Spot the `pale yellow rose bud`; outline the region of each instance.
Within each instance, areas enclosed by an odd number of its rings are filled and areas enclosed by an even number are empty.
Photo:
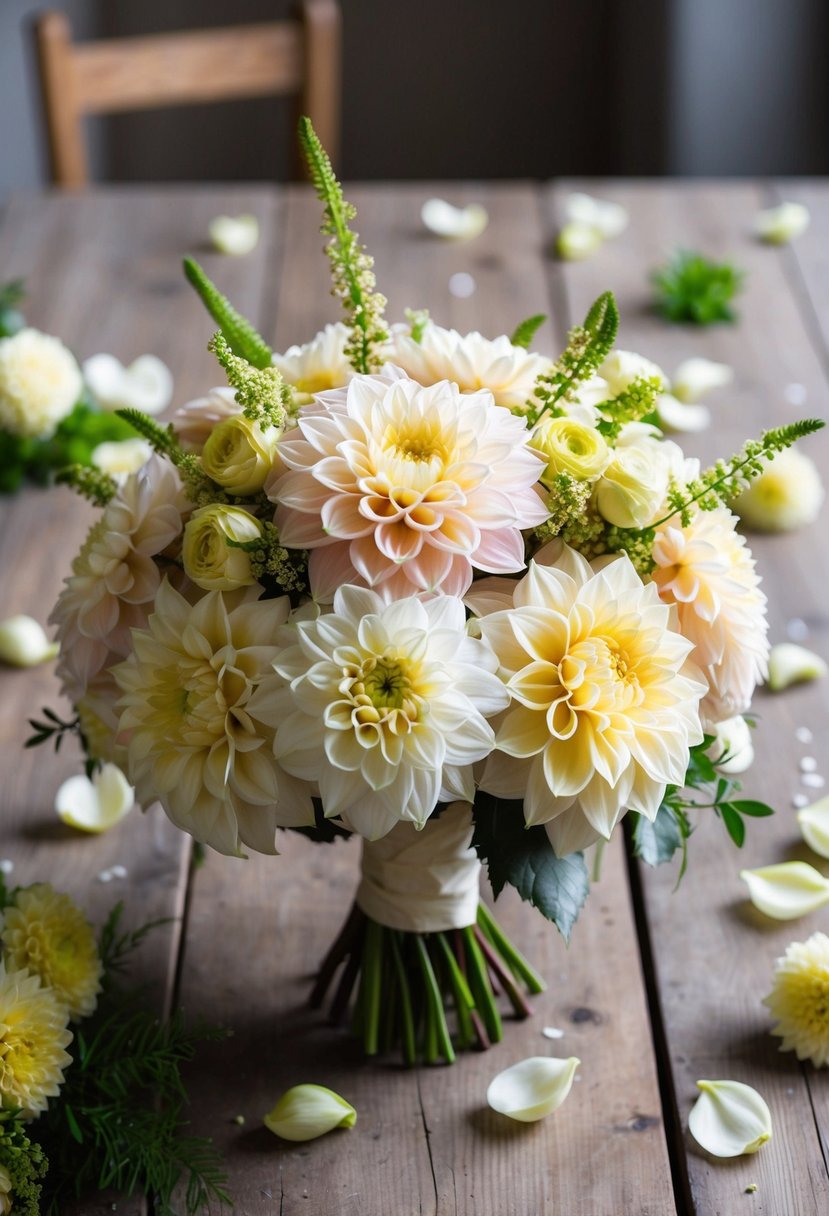
[[[298,1142],[314,1139],[336,1128],[350,1128],[354,1126],[357,1116],[356,1110],[339,1095],[327,1088],[313,1084],[300,1084],[288,1090],[264,1118],[264,1122],[268,1129],[283,1139]]]
[[[198,586],[206,590],[232,590],[255,583],[248,552],[229,543],[245,544],[258,539],[263,534],[260,523],[241,508],[222,504],[212,504],[195,511],[184,528],[182,556],[186,574]]]
[[[273,426],[263,429],[260,424],[240,414],[223,420],[216,425],[205,442],[202,454],[202,465],[207,476],[233,494],[243,496],[254,494],[261,490],[273,467],[278,442],[282,434],[281,429]]]
[[[617,448],[595,488],[595,502],[599,513],[610,523],[621,528],[640,528],[649,524],[654,518],[667,493],[668,473],[667,465],[660,457],[655,445],[639,446],[632,445]]]
[[[602,435],[594,429],[567,418],[555,418],[542,424],[534,434],[531,441],[532,446],[548,463],[541,480],[550,480],[559,473],[566,473],[580,481],[592,481],[599,477],[610,460],[610,452]]]

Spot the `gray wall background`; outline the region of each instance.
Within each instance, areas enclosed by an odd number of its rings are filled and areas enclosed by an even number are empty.
[[[829,172],[829,5],[823,0],[477,0],[342,0],[345,40],[342,175],[352,178],[547,177],[566,174],[781,174]],[[292,111],[286,102],[263,100],[122,116],[89,123],[96,176],[113,180],[284,179],[291,169]],[[35,186],[45,181],[45,156],[31,43],[30,18],[45,5],[31,0],[0,0],[0,198],[13,189]],[[150,0],[58,0],[80,38],[168,30],[276,18],[290,11],[286,0]]]

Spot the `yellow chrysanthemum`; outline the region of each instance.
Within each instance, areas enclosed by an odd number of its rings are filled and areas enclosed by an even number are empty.
[[[790,943],[784,956],[775,963],[772,991],[764,1000],[776,1021],[771,1033],[782,1038],[780,1051],[794,1050],[799,1060],[810,1059],[816,1067],[829,1065],[829,936],[817,931],[807,941]]]
[[[9,969],[0,960],[0,1106],[21,1109],[26,1117],[33,1117],[46,1109],[49,1097],[56,1096],[63,1081],[63,1071],[72,1061],[66,1050],[73,1037],[67,1026],[67,1011],[50,989],[43,987],[38,976],[28,972]]]
[[[14,902],[0,914],[0,937],[8,962],[17,970],[26,969],[37,975],[66,1008],[72,1021],[88,1016],[95,1010],[103,970],[92,927],[68,895],[55,891],[47,882],[30,886],[17,892]]]

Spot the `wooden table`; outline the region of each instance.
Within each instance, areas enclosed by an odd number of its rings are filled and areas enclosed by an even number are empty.
[[[205,1051],[191,1078],[193,1130],[212,1135],[225,1151],[238,1212],[247,1216],[412,1216],[416,1213],[474,1216],[663,1216],[676,1212],[802,1216],[829,1211],[827,1077],[778,1052],[763,1005],[774,960],[789,942],[829,925],[829,912],[783,926],[763,920],[747,904],[738,869],[800,856],[821,865],[801,844],[791,802],[803,753],[826,756],[829,681],[758,699],[757,760],[746,789],[777,804],[774,820],[752,822],[742,856],[728,844],[721,823],[703,819],[692,841],[690,870],[677,894],[673,867],[652,873],[629,867],[617,837],[569,949],[535,912],[505,895],[497,912],[550,982],[531,1020],[506,1026],[505,1040],[489,1052],[461,1057],[455,1066],[404,1071],[393,1062],[364,1065],[353,1042],[306,1008],[310,977],[348,908],[355,881],[357,843],[317,847],[287,835],[282,857],[240,862],[213,855],[191,872],[189,843],[157,810],[132,816],[103,838],[85,838],[61,828],[52,809],[57,784],[78,767],[78,755],[20,751],[27,714],[57,699],[49,668],[2,674],[4,767],[1,856],[13,860],[15,881],[50,880],[82,900],[99,919],[117,896],[125,898],[133,922],[165,914],[176,919],[144,948],[141,966],[164,1003],[233,1027],[235,1038]],[[441,323],[498,335],[538,310],[552,315],[538,340],[552,354],[598,292],[612,287],[621,305],[620,345],[650,355],[671,374],[682,358],[700,354],[732,364],[736,382],[717,396],[712,430],[687,445],[704,457],[731,451],[771,422],[826,412],[829,337],[829,184],[589,182],[589,190],[624,202],[631,214],[630,230],[587,263],[561,264],[547,256],[570,182],[553,185],[375,186],[350,189],[393,318],[406,306],[428,307]],[[205,348],[211,326],[180,272],[180,256],[191,251],[278,349],[305,339],[335,314],[320,248],[318,204],[304,188],[253,187],[101,189],[78,197],[35,196],[12,201],[0,226],[0,278],[27,277],[31,323],[62,336],[82,358],[104,349],[127,360],[152,350],[175,371],[177,403],[193,397],[220,379]],[[27,492],[3,503],[0,617],[27,611],[44,621],[90,518],[90,511],[63,489]],[[732,257],[749,272],[738,326],[699,330],[665,325],[648,312],[647,270],[678,244]],[[829,651],[825,521],[793,536],[755,541],[769,595],[772,640],[783,640],[794,618],[806,624],[808,646]],[[701,1153],[685,1130],[699,1077],[740,1079],[758,1087],[773,1110],[774,1138],[757,1156],[719,1163]],[[488,1111],[484,1091],[494,1073],[515,1060],[552,1051],[581,1057],[579,1080],[562,1111],[538,1125],[514,1125]],[[356,1130],[295,1148],[276,1141],[260,1121],[283,1089],[301,1081],[323,1082],[347,1096],[360,1111]],[[487,205],[491,224],[469,245],[444,244],[425,235],[418,222],[421,202],[434,193]],[[813,226],[791,249],[762,248],[749,237],[756,208],[784,196],[809,204]],[[217,213],[255,212],[263,234],[256,254],[235,261],[203,250],[208,220]],[[459,270],[473,275],[477,290],[466,299],[449,294],[449,278]],[[128,879],[103,885],[96,876],[117,862],[128,867]],[[808,446],[827,472],[827,438],[821,435]],[[150,1210],[138,1199],[117,1204],[121,1216]],[[808,748],[794,740],[801,724],[816,732]],[[565,1030],[553,1045],[540,1033],[548,1024]],[[86,1214],[111,1210],[109,1202],[84,1204]]]

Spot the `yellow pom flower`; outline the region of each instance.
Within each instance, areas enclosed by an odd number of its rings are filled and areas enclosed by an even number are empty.
[[[56,1096],[63,1081],[63,1071],[72,1061],[66,1050],[73,1037],[67,1026],[67,1011],[50,990],[42,986],[39,978],[25,970],[7,969],[6,964],[0,960],[0,1106],[7,1108],[20,1108],[26,1117],[33,1117],[46,1109],[48,1097]]]
[[[9,964],[18,970],[26,968],[40,978],[73,1020],[90,1015],[95,1009],[103,970],[92,927],[68,895],[56,892],[48,883],[33,885],[18,892],[13,903],[0,916],[0,938]]]
[[[783,958],[778,959],[775,965],[772,991],[764,1000],[776,1021],[771,1033],[782,1038],[780,1051],[794,1050],[799,1060],[810,1059],[816,1067],[829,1065],[829,937],[817,931],[807,941],[790,943]]]
[[[546,470],[541,475],[541,481],[550,480],[558,473],[566,473],[580,481],[593,481],[601,475],[612,457],[603,436],[594,429],[568,418],[556,418],[541,425],[533,436],[530,444],[547,462]]]

